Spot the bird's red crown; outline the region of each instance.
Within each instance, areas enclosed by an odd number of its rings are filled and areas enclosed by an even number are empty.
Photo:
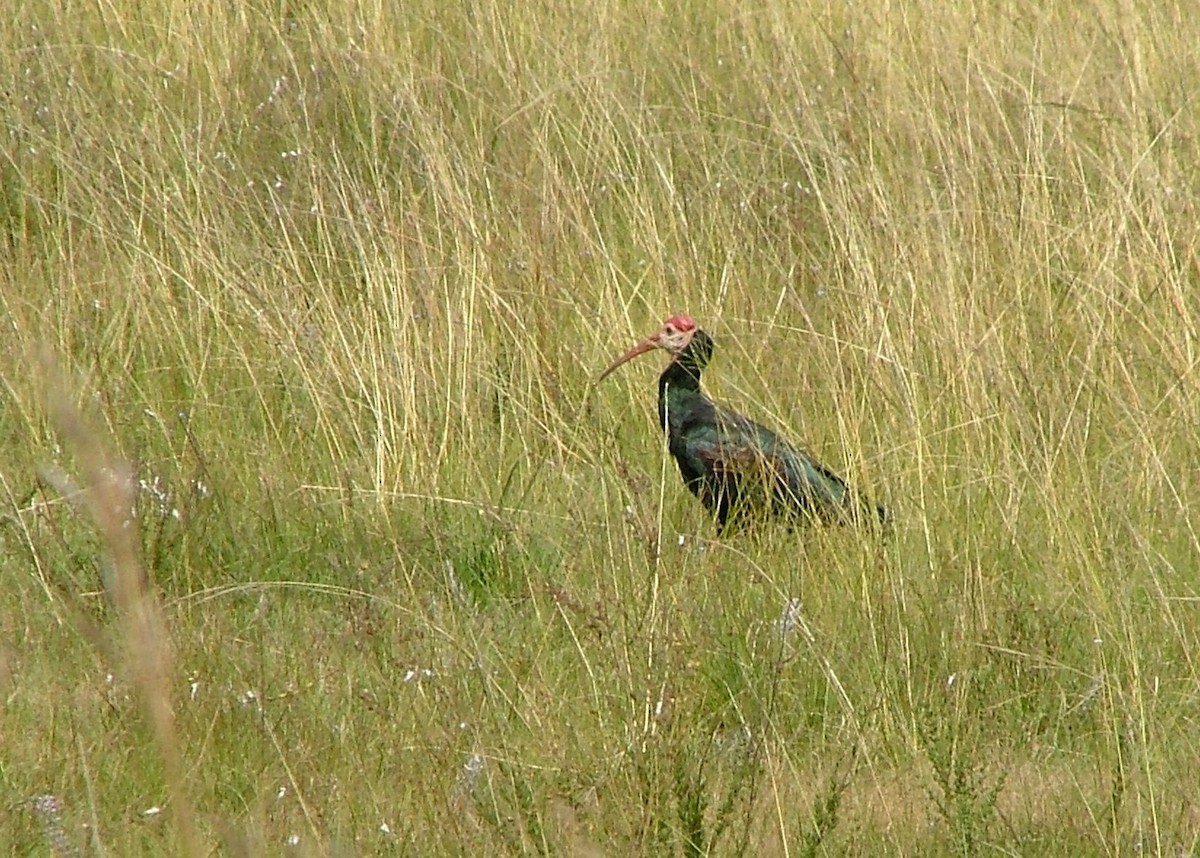
[[[686,314],[681,313],[672,316],[665,321],[664,326],[672,326],[680,331],[689,331],[696,328],[696,323],[693,318]]]

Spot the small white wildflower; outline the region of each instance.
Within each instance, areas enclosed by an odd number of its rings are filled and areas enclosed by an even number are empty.
[[[30,800],[36,813],[43,815],[59,816],[62,811],[62,803],[56,796],[49,794],[36,796]]]
[[[792,635],[801,623],[802,602],[798,597],[791,597],[786,604],[780,616],[775,622],[776,631],[782,637],[786,638]]]
[[[149,818],[159,815],[162,811],[159,806],[151,806],[141,812],[141,816]]]
[[[286,785],[281,785],[278,789],[276,795],[276,800],[282,800],[287,793],[287,789]]]
[[[389,826],[386,822],[382,822],[379,827],[379,831],[384,834],[389,836],[393,833]]]
[[[75,850],[64,828],[61,814],[63,809],[62,803],[56,796],[49,794],[34,796],[31,800],[34,812],[41,818],[45,834],[50,844],[52,855],[75,855]]]
[[[463,766],[460,776],[460,780],[464,786],[468,789],[472,787],[485,767],[485,761],[482,755],[478,753],[473,753]]]
[[[286,841],[287,845],[293,847],[298,846],[300,842],[300,836],[297,834],[292,834],[288,836]]]
[[[271,93],[265,100],[257,105],[255,109],[260,110],[269,105],[274,103],[281,93],[287,82],[287,78],[282,76],[275,80]]]
[[[948,689],[953,687],[957,679],[957,673],[949,675],[946,681],[946,686]]]

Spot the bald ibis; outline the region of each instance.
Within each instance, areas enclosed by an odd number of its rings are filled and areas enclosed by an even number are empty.
[[[716,518],[718,534],[757,511],[797,520],[836,523],[865,523],[872,519],[886,525],[889,515],[883,506],[875,505],[849,487],[842,478],[765,427],[714,403],[700,391],[700,378],[713,353],[714,341],[689,315],[679,314],[668,319],[658,330],[638,343],[606,369],[597,382],[634,357],[659,348],[671,354],[673,358],[659,378],[658,399],[659,420],[668,437],[668,447],[688,488]]]

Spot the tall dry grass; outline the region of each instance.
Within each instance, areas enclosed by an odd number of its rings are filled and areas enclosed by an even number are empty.
[[[7,803],[0,844],[30,852],[46,837],[28,799],[55,796],[70,845],[102,854],[353,850],[747,854],[1191,851],[1197,839],[1189,765],[1194,759],[1197,441],[1196,27],[1183,5],[1127,1],[1043,7],[731,4],[442,7],[436,4],[263,8],[170,4],[70,8],[28,3],[0,38],[4,91],[2,301],[3,563],[13,590],[0,617]],[[595,371],[669,312],[684,309],[703,320],[720,349],[705,383],[715,396],[794,437],[896,510],[896,535],[883,546],[846,531],[717,539],[666,460],[653,422],[653,367],[637,365],[596,389]],[[91,438],[51,420],[41,353],[55,354],[79,402],[132,472],[136,560],[162,604],[162,643],[145,644],[102,595],[105,570],[125,562],[38,472],[87,473]],[[128,687],[99,642],[115,638],[161,668],[158,680]]]

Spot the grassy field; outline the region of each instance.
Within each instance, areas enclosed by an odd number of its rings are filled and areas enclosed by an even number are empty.
[[[0,375],[0,571],[0,853],[19,855],[1186,855],[1200,849],[1200,373],[1200,108],[1200,19],[1182,3],[1122,0],[1063,3],[696,3],[438,4],[30,3],[0,33]],[[795,439],[893,510],[896,531],[886,539],[845,529],[715,535],[712,523],[680,482],[654,422],[656,355],[593,385],[606,363],[676,310],[693,313],[718,341],[709,392]]]

